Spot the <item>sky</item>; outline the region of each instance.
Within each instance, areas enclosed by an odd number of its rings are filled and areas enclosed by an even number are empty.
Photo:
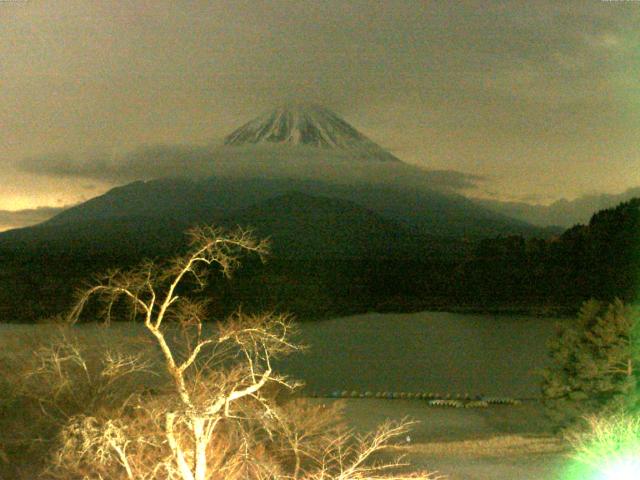
[[[425,169],[457,171],[475,181],[462,192],[472,196],[543,204],[593,193],[619,193],[640,183],[640,1],[567,0],[451,1],[283,1],[196,1],[130,0],[76,1],[0,0],[0,226],[25,224],[25,219],[47,217],[62,207],[91,198],[131,178],[114,177],[111,165],[161,146],[197,150],[220,140],[240,125],[286,100],[309,100],[327,106],[403,161]],[[152,155],[148,159],[145,175],[152,175],[157,168]]]

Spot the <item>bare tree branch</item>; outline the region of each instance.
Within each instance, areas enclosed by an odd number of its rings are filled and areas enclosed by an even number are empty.
[[[207,317],[207,302],[182,297],[186,278],[193,279],[198,287],[205,286],[208,268],[215,267],[227,278],[238,267],[241,254],[253,253],[264,259],[268,249],[267,241],[256,241],[246,229],[228,233],[206,225],[189,231],[189,252],[164,265],[147,262],[128,272],[111,271],[81,293],[68,318],[71,324],[77,322],[91,298],[95,297],[105,306],[104,317],[109,321],[117,302],[125,300],[133,317],[142,314],[145,328],[161,352],[163,367],[169,375],[173,391],[168,397],[141,397],[134,411],[143,418],[130,417],[131,425],[106,423],[100,427],[97,420],[82,420],[88,429],[80,443],[72,441],[64,453],[75,447],[82,461],[87,462],[91,454],[99,454],[102,472],[112,460],[114,470],[130,479],[209,480],[363,480],[377,478],[401,479],[406,477],[385,474],[403,465],[399,460],[383,463],[372,463],[372,457],[388,446],[391,440],[405,432],[410,423],[386,424],[372,435],[360,438],[334,427],[336,410],[314,410],[280,406],[268,389],[283,388],[292,391],[298,384],[273,372],[272,359],[300,349],[291,339],[292,320],[284,314],[248,315],[239,310],[225,321],[215,324],[212,335],[204,335],[203,323]],[[112,356],[103,371],[107,382],[112,368],[124,372],[138,367],[138,359]],[[170,325],[177,326],[182,338],[176,338]],[[145,434],[132,435],[136,427]],[[64,371],[55,374],[64,379]],[[79,459],[73,468],[81,468]],[[80,357],[71,351],[70,358]],[[267,447],[278,444],[277,450]]]

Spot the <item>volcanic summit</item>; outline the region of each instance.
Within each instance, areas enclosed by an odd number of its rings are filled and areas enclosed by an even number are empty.
[[[231,146],[258,144],[278,144],[301,145],[329,149],[335,149],[345,151],[358,158],[385,161],[399,162],[399,159],[369,139],[332,111],[316,104],[298,103],[288,103],[250,121],[233,132],[225,138],[224,143]]]

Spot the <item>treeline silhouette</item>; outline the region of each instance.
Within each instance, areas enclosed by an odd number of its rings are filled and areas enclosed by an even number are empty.
[[[460,263],[452,280],[455,290],[454,297],[458,303],[475,303],[481,305],[503,304],[552,305],[576,308],[584,301],[591,298],[609,301],[617,297],[627,302],[635,301],[638,291],[640,272],[640,197],[594,214],[588,225],[576,225],[557,237],[549,240],[531,239],[526,240],[518,236],[502,237],[482,240],[468,257]]]
[[[200,294],[210,296],[213,317],[224,316],[240,305],[247,311],[289,311],[303,320],[370,311],[414,311],[428,309],[466,309],[480,311],[538,311],[544,313],[575,312],[583,301],[592,298],[609,301],[617,297],[626,302],[635,301],[640,279],[640,197],[594,214],[588,225],[577,225],[551,239],[525,238],[521,236],[502,236],[480,240],[444,239],[415,235],[382,236],[374,241],[377,247],[368,251],[363,245],[348,255],[337,254],[338,242],[328,254],[287,256],[287,236],[273,235],[273,253],[264,266],[258,259],[247,259],[230,282],[213,272],[209,286]],[[71,304],[74,291],[93,274],[117,267],[130,267],[145,257],[157,259],[172,256],[185,247],[182,235],[188,224],[174,219],[135,219],[101,224],[97,222],[83,226],[87,233],[84,239],[75,225],[66,242],[64,235],[39,241],[4,240],[0,247],[0,319],[7,322],[31,322],[63,312]],[[352,235],[334,236],[347,246]],[[398,243],[382,250],[379,246],[388,241]],[[100,241],[96,242],[95,232],[101,232]],[[321,233],[329,240],[331,231]]]

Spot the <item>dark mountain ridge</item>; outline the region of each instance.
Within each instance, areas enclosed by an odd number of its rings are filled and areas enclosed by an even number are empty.
[[[636,300],[640,277],[640,198],[594,214],[589,224],[577,226],[552,239],[525,238],[520,235],[500,236],[473,242],[416,234],[414,229],[400,221],[390,220],[353,202],[296,192],[289,192],[236,210],[214,222],[232,229],[238,225],[254,228],[256,235],[271,237],[273,253],[265,266],[248,259],[232,283],[223,282],[217,275],[206,294],[212,298],[220,316],[241,303],[248,308],[290,311],[305,319],[373,310],[409,311],[431,308],[472,308],[478,310],[539,308],[549,312],[573,310],[588,298]],[[114,267],[126,268],[146,257],[162,260],[184,249],[184,231],[191,223],[181,218],[139,216],[53,223],[0,234],[0,300],[3,321],[30,321],[64,311],[68,307],[73,290],[93,274]]]
[[[245,270],[252,273],[239,275],[239,298],[230,294],[218,303],[225,305],[235,297],[247,304],[277,292],[282,292],[271,299],[270,307],[283,304],[282,294],[291,299],[304,297],[303,285],[326,291],[335,290],[334,299],[323,302],[326,308],[359,285],[364,292],[375,276],[366,278],[372,264],[411,262],[448,252],[452,255],[464,245],[451,240],[417,235],[406,226],[346,200],[316,196],[294,191],[279,195],[230,211],[206,211],[201,204],[197,223],[211,223],[232,229],[238,226],[252,229],[256,237],[270,237],[272,246],[267,267],[249,263]],[[184,232],[195,220],[152,210],[153,215],[142,215],[147,209],[146,200],[139,202],[138,215],[101,216],[81,222],[74,217],[58,218],[40,225],[11,231],[0,234],[0,281],[5,287],[0,296],[5,318],[25,321],[62,312],[68,306],[73,290],[93,275],[111,268],[132,266],[144,258],[164,259],[182,251],[185,246]],[[125,197],[138,199],[138,184],[132,186],[133,193]],[[259,285],[272,285],[267,292],[255,292]],[[105,203],[113,205],[118,203],[108,196]],[[256,286],[254,277],[261,279]]]
[[[548,231],[485,209],[462,196],[425,189],[407,188],[402,186],[361,184],[345,185],[313,180],[210,177],[204,180],[178,179],[164,179],[133,183],[112,189],[107,193],[64,211],[43,224],[50,225],[91,221],[97,219],[143,217],[151,218],[168,217],[194,222],[202,222],[222,218],[234,211],[291,191],[307,192],[312,195],[335,198],[352,202],[392,220],[403,222],[421,234],[477,238],[501,234],[521,234],[527,236],[548,236]]]

